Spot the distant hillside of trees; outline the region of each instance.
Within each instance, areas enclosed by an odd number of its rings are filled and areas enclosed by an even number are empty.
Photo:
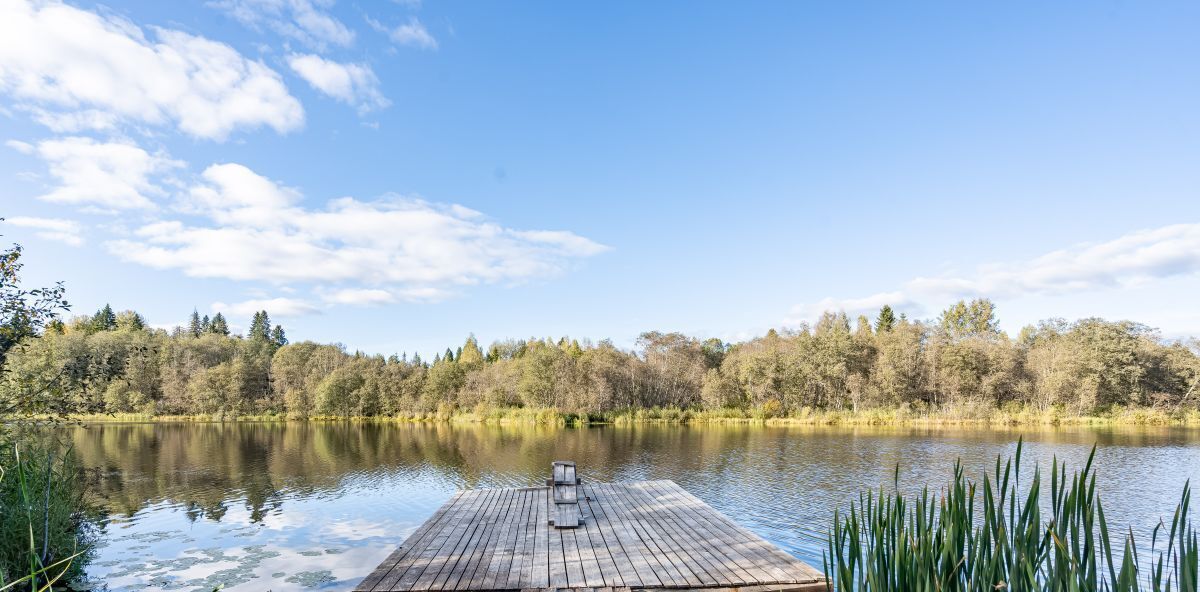
[[[1013,338],[998,329],[994,306],[988,299],[956,303],[931,322],[908,320],[885,305],[874,320],[829,312],[814,324],[733,344],[656,331],[641,334],[635,351],[621,350],[608,341],[596,343],[565,338],[498,341],[484,348],[472,337],[428,361],[417,356],[352,354],[341,346],[309,342],[289,343],[281,326],[272,324],[266,311],[254,314],[247,336],[232,335],[224,316],[202,317],[194,312],[188,326],[169,331],[148,328],[142,316],[132,311],[114,312],[108,305],[95,314],[48,324],[39,336],[25,337],[4,359],[0,399],[33,383],[54,384],[50,401],[71,413],[137,413],[226,417],[275,414],[299,418],[318,416],[419,416],[453,411],[519,407],[591,414],[660,407],[706,410],[737,409],[765,416],[786,416],[808,410],[858,410],[903,407],[933,410],[949,405],[1012,406],[1087,415],[1116,406],[1193,409],[1200,405],[1200,363],[1196,341],[1167,343],[1152,329],[1136,323],[1092,318],[1071,322],[1055,319],[1027,327]]]

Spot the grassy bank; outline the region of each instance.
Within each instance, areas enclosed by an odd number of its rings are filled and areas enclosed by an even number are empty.
[[[961,405],[926,409],[906,408],[895,409],[839,410],[803,409],[791,415],[775,415],[768,409],[747,409],[697,410],[666,407],[598,413],[573,413],[550,408],[506,408],[444,409],[434,412],[391,417],[354,417],[316,416],[301,419],[308,421],[348,421],[555,425],[615,424],[620,425],[653,424],[755,424],[779,426],[793,425],[902,426],[1170,426],[1200,426],[1200,410],[1114,407],[1098,413],[1074,414],[1062,409],[1040,409],[1016,406],[999,409],[980,406]],[[300,419],[283,415],[160,415],[127,413],[79,416],[86,423],[157,421],[169,422],[256,421],[284,421]]]

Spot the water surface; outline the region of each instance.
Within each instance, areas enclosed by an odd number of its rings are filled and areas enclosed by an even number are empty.
[[[79,458],[89,470],[89,495],[107,513],[102,540],[87,573],[99,590],[211,590],[222,582],[227,590],[347,590],[368,573],[458,488],[522,486],[543,482],[553,459],[576,459],[583,479],[601,481],[670,478],[732,518],[811,564],[821,565],[822,538],[834,507],[843,507],[863,489],[892,484],[894,466],[900,464],[902,489],[944,484],[958,458],[973,477],[993,468],[996,455],[1014,453],[1018,437],[1024,436],[1028,470],[1035,461],[1046,467],[1054,455],[1078,467],[1096,443],[1101,494],[1110,520],[1144,533],[1173,510],[1185,480],[1200,481],[1200,430],[1183,428],[1091,429],[1084,428],[962,429],[721,426],[550,427],[344,423],[143,423],[103,424],[68,429]]]

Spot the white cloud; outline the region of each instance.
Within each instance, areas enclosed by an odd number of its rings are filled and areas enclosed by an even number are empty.
[[[378,21],[368,18],[367,21],[370,26],[378,31],[387,34],[392,41],[398,44],[424,49],[433,50],[438,49],[438,42],[428,31],[422,23],[415,17],[410,17],[408,22],[393,28],[389,28]]]
[[[9,147],[23,154],[29,155],[35,151],[35,147],[31,144],[26,142],[15,140],[9,140],[4,143]]]
[[[342,289],[323,295],[324,300],[332,304],[363,305],[375,305],[388,304],[396,301],[397,297],[387,290],[377,289]]]
[[[343,102],[357,107],[361,114],[376,109],[387,107],[391,103],[381,93],[378,80],[371,68],[365,64],[344,64],[324,59],[316,55],[306,54],[291,54],[288,59],[289,66],[312,86],[319,91]]]
[[[354,43],[355,33],[324,9],[333,2],[319,1],[315,3],[308,0],[215,0],[208,5],[226,13],[246,26],[259,31],[265,26],[278,34],[298,41],[316,49],[324,50],[328,45],[347,47]]]
[[[875,294],[864,298],[843,299],[827,298],[819,302],[795,307],[787,322],[793,324],[814,318],[825,310],[845,310],[849,313],[874,311],[884,304],[916,313],[925,313],[922,304],[939,306],[958,299],[981,297],[996,299],[1013,299],[1031,295],[1054,295],[1094,291],[1140,285],[1157,279],[1200,273],[1200,223],[1189,223],[1133,232],[1106,242],[1081,244],[1055,251],[1027,261],[981,265],[974,273],[966,276],[917,277],[905,283],[901,290]]]
[[[5,223],[13,226],[36,229],[35,235],[42,238],[61,242],[73,246],[81,246],[84,241],[81,235],[83,230],[77,221],[55,218],[46,218],[18,216],[4,219]]]
[[[175,30],[153,27],[153,41],[136,24],[114,17],[106,17],[54,1],[0,0],[0,93],[11,95],[19,108],[32,113],[35,119],[56,131],[71,132],[87,129],[111,129],[121,122],[155,125],[174,125],[190,136],[221,140],[235,129],[267,126],[283,133],[301,126],[305,115],[299,102],[290,95],[279,74],[260,62],[248,60],[228,45]]]
[[[57,181],[57,186],[37,198],[48,202],[95,206],[110,209],[154,209],[152,198],[166,194],[155,179],[184,164],[163,155],[150,154],[134,144],[117,141],[101,143],[86,137],[67,137],[61,139],[41,141],[36,145],[9,142],[10,146],[27,153],[32,151],[46,163],[50,173]]]
[[[302,316],[319,313],[320,309],[314,305],[304,300],[283,297],[268,299],[255,299],[229,304],[222,302],[215,302],[211,304],[211,309],[215,312],[219,312],[225,315],[250,316],[259,311],[266,310],[270,315],[278,317],[291,317]]]
[[[236,163],[212,166],[202,174],[203,182],[189,191],[188,212],[208,219],[208,223],[186,224],[180,221],[164,221],[142,226],[129,238],[107,242],[108,249],[122,259],[160,269],[179,269],[189,276],[266,282],[278,285],[298,283],[317,286],[328,302],[352,304],[379,303],[388,300],[439,300],[464,287],[485,283],[514,282],[561,273],[572,260],[604,252],[607,247],[567,231],[523,231],[503,227],[471,209],[396,195],[370,202],[347,198],[332,200],[319,210],[302,206],[299,194]]]

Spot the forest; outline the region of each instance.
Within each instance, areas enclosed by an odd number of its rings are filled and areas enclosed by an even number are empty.
[[[1200,403],[1200,359],[1197,341],[1168,341],[1151,328],[1129,321],[1050,319],[1010,336],[998,328],[994,303],[985,299],[958,302],[930,321],[911,320],[885,305],[873,319],[828,311],[813,325],[775,331],[742,343],[702,340],[678,333],[651,331],[641,334],[631,351],[607,341],[536,338],[499,341],[484,347],[473,336],[431,359],[405,355],[370,355],[333,344],[288,341],[283,326],[273,325],[266,310],[253,315],[246,335],[232,334],[225,316],[202,317],[193,311],[189,324],[170,331],[149,328],[141,314],[104,307],[94,314],[49,322],[39,335],[27,336],[8,351],[0,378],[0,401],[39,386],[47,392],[29,412],[47,414],[139,414],[163,416],[330,418],[371,417],[430,418],[472,412],[522,409],[597,418],[650,409],[688,410],[726,417],[784,418],[824,411],[860,412],[890,408],[929,413],[950,409],[985,416],[992,410],[1013,409],[1081,416],[1119,409],[1151,408],[1169,413],[1192,412]]]

